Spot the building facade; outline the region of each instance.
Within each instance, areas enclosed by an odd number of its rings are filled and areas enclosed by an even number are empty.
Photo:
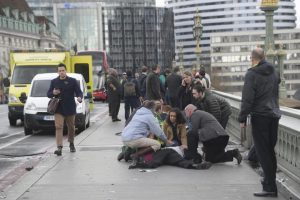
[[[163,67],[172,67],[172,61],[174,57],[175,50],[174,43],[173,14],[171,10],[166,8],[144,7],[106,7],[105,24],[107,23],[108,31],[108,37],[106,37],[106,46],[110,53],[111,58],[113,59],[114,65],[119,71],[125,71],[132,68],[135,73],[138,68],[144,65],[149,66],[157,64],[161,65]]]
[[[244,76],[249,67],[251,67],[251,57],[250,59],[251,52],[257,45],[264,47],[264,39],[265,31],[244,31],[242,32],[232,32],[224,34],[218,33],[211,34],[211,62],[212,82],[214,87],[218,90],[238,95],[241,95],[242,88],[244,83]],[[286,59],[284,62],[284,75],[287,92],[289,97],[293,96],[296,90],[300,88],[300,65],[299,61],[300,57],[300,29],[286,29],[282,30],[275,30],[274,32],[275,44],[277,51],[281,43],[284,47],[284,50],[287,54]]]
[[[5,77],[9,75],[9,52],[12,50],[38,49],[51,48],[63,48],[58,32],[53,23],[50,22],[41,18],[36,18],[31,10],[27,4],[25,0],[1,0],[0,3],[0,64],[1,70]]]
[[[175,43],[176,47],[176,60],[179,61],[178,56],[179,46],[183,45],[184,61],[184,67],[190,67],[196,63],[195,47],[196,43],[193,37],[192,29],[194,24],[193,19],[197,9],[198,9],[202,18],[203,32],[201,40],[201,48],[202,50],[200,62],[206,66],[210,66],[210,34],[218,32],[229,32],[259,30],[265,30],[265,17],[259,7],[261,0],[200,0],[202,1],[194,0],[166,0],[166,6],[173,9],[174,15]],[[279,9],[275,11],[274,24],[274,29],[287,29],[296,27],[295,6],[294,0],[279,0]]]

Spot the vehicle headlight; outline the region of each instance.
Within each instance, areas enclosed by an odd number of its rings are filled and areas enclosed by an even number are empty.
[[[18,99],[14,94],[9,94],[8,99],[9,103],[20,103],[19,97]]]
[[[33,103],[27,103],[29,104],[25,104],[25,109],[28,110],[35,111],[37,108],[35,104]]]

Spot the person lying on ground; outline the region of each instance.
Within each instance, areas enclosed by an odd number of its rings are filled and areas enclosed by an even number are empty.
[[[213,165],[209,162],[204,161],[200,163],[195,164],[192,160],[187,160],[183,158],[183,153],[180,147],[176,146],[178,147],[168,147],[155,151],[157,152],[152,152],[145,154],[137,159],[137,162],[133,163],[129,166],[129,169],[142,168],[151,168],[149,169],[160,167],[158,166],[168,165],[175,166],[188,169],[197,169],[199,170],[204,169],[208,169]]]

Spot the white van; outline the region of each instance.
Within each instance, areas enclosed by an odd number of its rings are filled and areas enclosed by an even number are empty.
[[[31,87],[24,107],[24,131],[25,135],[32,134],[33,130],[55,130],[54,115],[48,114],[47,109],[48,103],[50,99],[47,96],[47,92],[50,86],[51,80],[59,76],[57,73],[46,73],[42,74],[37,74],[33,79],[31,83]],[[80,131],[85,130],[90,124],[90,107],[89,103],[92,96],[91,94],[87,92],[87,86],[85,80],[81,74],[73,73],[67,73],[67,76],[74,78],[79,82],[80,88],[83,92],[83,98],[82,103],[77,102],[77,98],[75,96],[76,107],[75,127]]]

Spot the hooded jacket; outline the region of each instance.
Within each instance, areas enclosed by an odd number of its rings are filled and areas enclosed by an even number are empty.
[[[121,136],[122,134],[122,140],[125,142],[148,137],[149,133],[152,133],[162,140],[162,141],[166,143],[167,139],[164,133],[160,127],[158,120],[154,117],[154,115],[152,111],[144,107],[141,107],[141,108],[137,110],[131,121],[128,124],[123,130]]]
[[[248,70],[245,76],[245,80],[242,95],[241,110],[239,115],[239,119],[238,119],[240,123],[245,123],[249,114],[253,115],[257,115],[275,118],[280,118],[281,115],[280,112],[278,100],[279,94],[279,85],[280,81],[279,74],[277,73],[272,65],[264,60],[262,60],[258,65],[252,68],[248,69]]]

